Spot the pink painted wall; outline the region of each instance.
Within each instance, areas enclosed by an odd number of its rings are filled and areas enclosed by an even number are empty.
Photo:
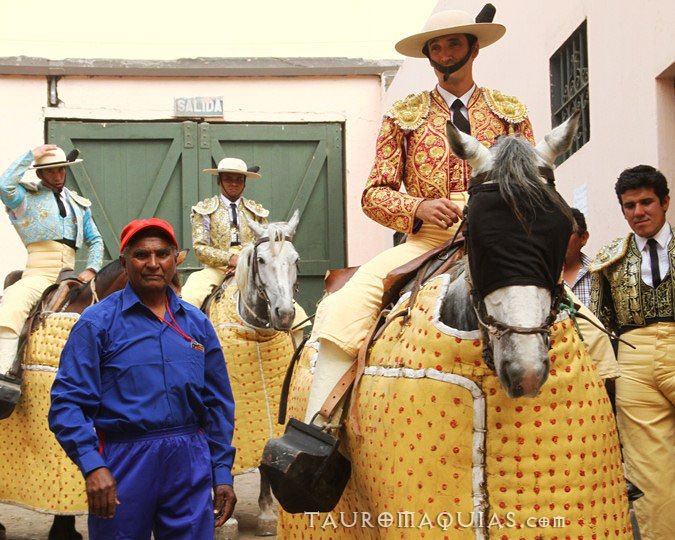
[[[222,95],[226,106],[225,119],[229,122],[342,122],[344,126],[345,185],[347,232],[347,255],[349,265],[361,264],[377,252],[391,245],[391,232],[370,220],[360,210],[360,196],[372,163],[375,141],[381,118],[382,85],[379,76],[356,77],[237,79],[183,79],[63,78],[58,83],[58,95],[64,106],[57,108],[47,108],[47,86],[45,78],[0,78],[0,115],[9,121],[0,124],[0,133],[3,141],[10,141],[0,149],[0,167],[5,167],[24,149],[35,147],[43,141],[46,118],[117,120],[172,119],[174,97],[190,95]],[[0,258],[0,280],[12,269],[22,267],[25,262],[25,251],[5,216],[0,221],[0,237],[9,250],[7,256]]]
[[[498,89],[518,97],[528,105],[537,138],[543,137],[551,128],[549,59],[586,18],[588,27],[590,113],[591,140],[559,167],[556,173],[558,187],[569,203],[574,203],[574,190],[586,184],[588,192],[587,221],[591,235],[586,251],[592,256],[603,244],[630,231],[620,211],[613,187],[618,175],[623,169],[642,163],[653,165],[665,173],[672,191],[675,181],[675,95],[673,78],[675,74],[675,35],[672,30],[675,19],[675,3],[656,0],[641,1],[575,0],[554,3],[537,0],[522,0],[516,3],[503,0],[493,0],[498,12],[494,20],[507,26],[505,38],[481,52],[474,65],[476,84]],[[436,80],[426,60],[409,59],[404,62],[383,101],[384,107],[410,93],[434,87]],[[462,9],[476,15],[484,4],[483,0],[441,0],[435,9]],[[669,210],[669,222],[675,225],[675,202]]]

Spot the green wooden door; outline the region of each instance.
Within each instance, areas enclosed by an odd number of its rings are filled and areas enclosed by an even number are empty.
[[[341,124],[257,124],[226,125],[222,124],[200,124],[200,170],[214,166],[222,157],[241,157],[247,164],[260,166],[261,179],[247,181],[245,196],[255,200],[270,210],[270,221],[284,221],[289,219],[296,208],[302,216],[293,242],[300,255],[300,279],[299,302],[309,314],[314,313],[316,304],[323,294],[323,278],[328,268],[342,268],[345,264],[342,128]],[[200,173],[200,198],[217,192],[216,176]]]
[[[191,247],[190,209],[197,201],[217,193],[216,177],[202,172],[227,156],[240,157],[249,164],[261,166],[262,179],[248,181],[245,194],[269,209],[271,221],[286,220],[297,207],[301,213],[301,221],[294,242],[300,254],[300,303],[311,314],[323,290],[323,277],[327,269],[342,267],[345,261],[344,210],[342,151],[342,126],[338,124],[213,124],[189,122],[155,123],[113,122],[108,123],[48,121],[48,141],[69,150],[74,147],[80,148],[84,162],[68,169],[67,185],[92,201],[92,210],[106,246],[105,258],[108,262],[119,255],[119,232],[131,219],[159,217],[172,223],[182,247]],[[182,272],[193,271],[199,267],[192,250]],[[79,269],[86,260],[86,247],[77,253]]]

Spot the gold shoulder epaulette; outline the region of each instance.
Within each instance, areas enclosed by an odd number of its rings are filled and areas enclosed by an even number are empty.
[[[192,207],[192,211],[197,213],[201,215],[209,215],[216,211],[218,207],[218,195],[211,197],[206,199],[199,202],[194,206]]]
[[[70,190],[69,192],[75,202],[76,202],[82,206],[86,207],[90,207],[92,202],[88,199],[79,195],[77,192]]]
[[[589,265],[589,271],[596,272],[601,270],[611,265],[615,262],[623,257],[626,253],[632,234],[627,235],[629,236],[618,238],[602,248],[600,250],[595,256]]]
[[[266,209],[261,205],[252,200],[244,198],[242,201],[245,207],[252,212],[257,216],[261,218],[266,218],[269,214],[269,210]]]
[[[498,90],[492,90],[485,88],[481,88],[482,93],[490,109],[500,118],[511,124],[516,124],[521,122],[526,119],[528,111],[526,105],[522,103],[515,97],[504,94]]]
[[[421,126],[429,111],[431,101],[429,92],[425,91],[418,94],[411,94],[404,99],[395,101],[385,116],[392,118],[397,125],[403,129],[410,131],[416,129]]]

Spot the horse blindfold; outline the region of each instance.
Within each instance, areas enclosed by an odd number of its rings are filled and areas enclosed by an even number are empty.
[[[559,280],[569,238],[572,231],[572,223],[559,207],[547,201],[545,209],[539,208],[526,220],[530,231],[524,227],[501,195],[497,184],[483,184],[472,187],[468,207],[468,224],[467,247],[472,283],[482,298],[501,287],[534,285],[552,290]]]

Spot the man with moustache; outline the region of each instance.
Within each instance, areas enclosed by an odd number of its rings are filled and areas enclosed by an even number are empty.
[[[590,306],[606,326],[621,334],[621,338],[637,348],[632,349],[623,343],[619,343],[618,360],[622,375],[616,382],[617,421],[628,477],[645,495],[633,503],[641,537],[645,540],[652,540],[675,537],[675,405],[675,242],[672,226],[665,220],[670,200],[666,177],[652,166],[640,165],[622,171],[614,187],[624,216],[633,233],[619,238],[601,250],[591,262],[592,282]]]
[[[472,168],[452,153],[445,128],[450,121],[460,130],[469,133],[488,146],[493,145],[498,136],[517,133],[533,143],[533,134],[526,107],[517,100],[498,91],[479,87],[474,83],[473,66],[480,50],[496,42],[507,31],[503,25],[491,23],[495,8],[488,4],[474,21],[465,11],[442,11],[432,15],[422,31],[399,42],[395,47],[398,52],[409,57],[428,58],[438,82],[434,89],[410,96],[394,104],[385,116],[376,144],[375,162],[362,196],[362,207],[366,215],[385,226],[408,235],[407,241],[380,254],[360,268],[341,290],[327,297],[322,303],[317,319],[322,321],[318,332],[320,347],[306,414],[306,422],[317,412],[336,383],[352,364],[382,306],[383,280],[390,271],[451,239],[455,232],[468,196],[467,190]],[[405,184],[406,192],[400,192],[401,184]],[[326,420],[319,416],[318,423]]]
[[[66,268],[73,269],[75,252],[85,243],[88,247],[87,268],[78,275],[79,279],[86,282],[93,278],[102,265],[104,247],[102,238],[92,217],[90,201],[65,187],[66,168],[82,161],[76,149],[68,155],[56,145],[46,144],[27,152],[15,160],[0,178],[0,197],[10,220],[28,251],[28,260],[21,279],[5,290],[0,305],[0,408],[10,412],[20,395],[20,381],[9,374],[16,359],[19,336],[30,311],[40,298],[45,289],[56,282],[60,272]],[[34,169],[40,181],[36,183],[22,178],[29,169]]]
[[[231,445],[234,419],[234,405],[225,362],[214,328],[202,312],[178,298],[169,285],[176,271],[177,244],[172,226],[159,218],[132,221],[121,231],[121,261],[129,280],[126,287],[87,309],[73,328],[65,345],[52,391],[49,424],[61,446],[84,474],[89,506],[89,536],[96,539],[150,538],[151,531],[156,539],[213,539],[213,527],[222,525],[232,513],[236,502],[231,473],[235,450]]]

